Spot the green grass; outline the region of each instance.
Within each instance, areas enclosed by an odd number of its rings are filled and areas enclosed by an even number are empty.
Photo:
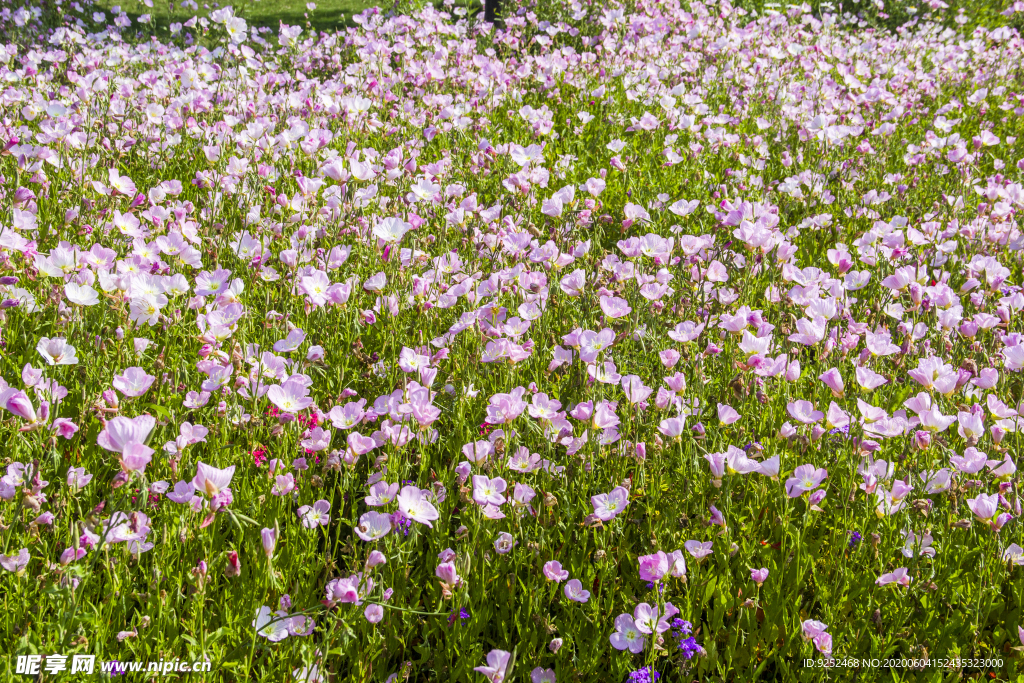
[[[243,17],[251,25],[271,28],[275,33],[281,23],[302,26],[309,30],[328,32],[355,25],[351,18],[374,5],[389,9],[391,4],[364,0],[323,0],[316,2],[313,11],[307,9],[306,2],[294,0],[255,0],[233,5],[237,15]],[[140,16],[148,13],[153,17],[156,35],[160,37],[167,35],[171,23],[184,23],[194,16],[205,17],[220,7],[232,3],[201,2],[197,11],[182,6],[180,2],[169,3],[157,0],[151,9],[139,0],[128,0],[124,2],[100,0],[96,4],[100,9],[112,13],[116,6],[134,21]]]

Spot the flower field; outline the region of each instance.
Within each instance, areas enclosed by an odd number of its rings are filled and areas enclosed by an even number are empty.
[[[1019,460],[1024,416],[1024,180],[1024,77],[1018,1],[984,27],[940,0],[924,2],[896,29],[881,24],[882,2],[854,15],[824,4],[743,9],[724,2],[506,2],[499,25],[461,4],[365,11],[340,30],[250,24],[243,8],[216,7],[156,32],[161,7],[143,16],[74,3],[0,10],[0,637],[12,680],[70,678],[75,654],[109,661],[209,662],[209,674],[174,673],[180,681],[484,681],[1019,680],[1024,674],[1024,567]]]

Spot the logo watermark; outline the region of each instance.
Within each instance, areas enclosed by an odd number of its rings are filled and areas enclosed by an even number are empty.
[[[97,660],[95,655],[76,654],[69,657],[65,655],[51,654],[46,656],[40,655],[17,655],[16,660],[15,673],[23,675],[37,675],[41,673],[54,674],[66,673],[71,674],[85,674],[104,673],[114,675],[121,675],[129,673],[154,673],[162,675],[173,673],[205,673],[211,671],[211,661],[183,661],[179,659],[150,661]]]

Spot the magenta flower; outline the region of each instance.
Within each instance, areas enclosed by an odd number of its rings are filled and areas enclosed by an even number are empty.
[[[660,551],[654,554],[642,556],[638,557],[639,565],[639,575],[642,581],[655,582],[660,580],[668,573],[670,564],[668,555],[664,551]]]
[[[549,581],[560,582],[569,578],[569,573],[567,570],[563,570],[561,563],[556,560],[552,560],[545,563],[543,567],[543,574]]]
[[[636,654],[640,652],[644,649],[645,639],[642,633],[636,626],[633,617],[628,614],[623,613],[616,618],[614,623],[616,630],[610,637],[611,646],[620,651],[628,649],[631,653]]]
[[[369,604],[364,611],[364,616],[369,623],[374,624],[378,623],[383,619],[384,613],[383,607],[378,604]]]
[[[751,569],[751,580],[755,582],[759,588],[765,582],[769,574],[769,570],[766,568],[761,568],[759,569]]]
[[[139,367],[130,367],[124,371],[121,375],[115,375],[113,379],[113,386],[125,396],[131,398],[139,397],[145,394],[156,380],[156,377],[145,372],[145,370]]]

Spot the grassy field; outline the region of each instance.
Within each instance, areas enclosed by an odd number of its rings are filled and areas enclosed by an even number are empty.
[[[275,31],[280,23],[305,27],[318,31],[331,31],[339,28],[353,26],[352,17],[370,7],[380,6],[386,10],[391,8],[393,4],[359,0],[323,0],[309,3],[293,0],[247,0],[234,6],[236,13],[254,25],[268,27]],[[133,19],[148,13],[152,16],[156,35],[166,35],[169,26],[174,23],[184,23],[194,16],[204,17],[219,7],[218,3],[202,3],[194,7],[181,3],[155,0],[152,9],[139,0],[128,0],[124,2],[116,2],[109,0],[101,0],[96,4],[113,15],[116,7]]]
[[[56,26],[1,8],[0,98],[0,531],[0,677],[65,681],[60,655],[95,657],[98,672],[161,659],[213,665],[203,681],[262,683],[577,683],[1021,681],[1024,671],[1024,501],[1017,461],[1024,447],[1024,41],[991,3],[975,13],[928,4],[861,4],[862,17],[834,15],[824,4],[786,8],[644,0],[625,4],[536,1],[492,28],[445,4],[350,19],[359,6],[334,4],[310,12],[286,3],[201,8],[199,28],[185,26],[195,9],[123,5],[135,20],[150,11],[158,31],[106,15]]]

